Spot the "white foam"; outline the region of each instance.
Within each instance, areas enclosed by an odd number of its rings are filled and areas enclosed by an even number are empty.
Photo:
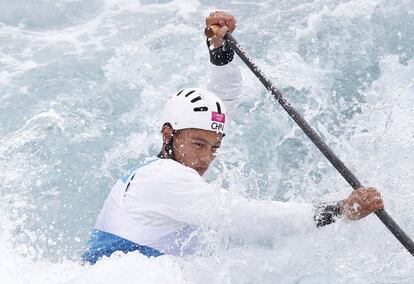
[[[102,8],[88,20],[58,28],[35,30],[24,24],[13,26],[0,24],[0,37],[15,45],[8,48],[1,47],[0,96],[2,119],[0,145],[0,252],[0,283],[7,283],[286,283],[414,283],[412,258],[374,216],[355,223],[340,222],[322,229],[313,235],[252,243],[243,240],[227,243],[210,257],[148,259],[136,253],[112,256],[92,267],[62,259],[61,255],[74,260],[85,240],[108,190],[119,171],[150,152],[149,148],[160,146],[159,129],[155,121],[162,105],[170,93],[188,84],[195,85],[204,83],[208,56],[202,32],[203,19],[214,3],[241,16],[237,37],[243,45],[250,44],[251,55],[257,56],[260,67],[280,85],[311,91],[301,104],[310,118],[327,113],[328,120],[315,120],[319,123],[342,118],[339,113],[342,109],[332,111],[328,98],[335,91],[323,80],[336,75],[348,78],[335,70],[320,67],[317,60],[324,57],[323,51],[316,55],[314,63],[302,57],[297,45],[302,38],[317,35],[327,17],[344,23],[362,18],[367,27],[379,1],[328,1],[280,3],[281,8],[273,1],[225,1],[221,3],[191,0],[160,1],[152,5],[143,1],[107,0]],[[213,182],[218,185],[227,184],[233,190],[254,198],[272,199],[282,197],[310,201],[314,199],[332,200],[345,197],[351,190],[305,139],[280,108],[261,96],[262,85],[242,66],[246,86],[237,120],[223,146],[223,156],[211,170]],[[413,181],[412,136],[414,84],[413,60],[406,66],[399,63],[397,56],[388,55],[383,42],[378,42],[382,61],[378,80],[361,92],[367,102],[357,102],[362,108],[362,115],[355,115],[343,131],[336,137],[338,153],[366,184],[378,185],[384,195],[387,209],[400,225],[413,237]],[[276,21],[293,23],[289,28],[297,37],[282,39],[282,49],[261,44],[260,37],[268,37],[270,43],[279,42],[281,30],[272,30]],[[288,139],[300,142],[286,153],[277,151]],[[316,168],[324,177],[320,183],[310,181],[310,173]],[[397,23],[385,32],[404,32],[408,27]],[[400,10],[412,8],[407,3],[394,1]],[[299,159],[298,168],[286,169],[290,162]],[[55,211],[43,209],[49,205],[48,200],[60,209]],[[331,137],[329,126],[321,127],[324,136]],[[53,223],[53,217],[66,218],[61,224]],[[373,46],[372,39],[361,39],[368,46]],[[259,17],[251,17],[253,9],[258,9]],[[43,256],[39,262],[31,259],[38,255]],[[283,179],[287,181],[284,188],[278,182]],[[66,236],[63,241],[52,233]],[[84,62],[93,62],[92,67],[84,66]],[[316,107],[311,107],[310,100],[316,100]],[[298,153],[298,147],[307,151]]]
[[[378,6],[379,4],[377,0],[369,0],[367,1],[349,1],[338,5],[331,9],[327,6],[324,5],[322,9],[316,13],[309,16],[306,23],[307,23],[305,28],[299,29],[296,30],[296,37],[298,38],[307,37],[314,34],[318,29],[319,26],[324,24],[323,19],[327,17],[337,18],[342,21],[348,19],[357,19],[363,17],[370,18],[372,14]]]
[[[412,156],[414,146],[412,142],[414,129],[411,125],[414,115],[414,94],[413,90],[414,66],[414,61],[410,60],[406,66],[399,63],[398,56],[392,55],[383,58],[381,64],[382,72],[380,78],[374,82],[366,94],[367,103],[364,107],[361,115],[357,116],[349,123],[356,126],[356,135],[352,138],[349,150],[352,159],[356,159],[358,153],[368,153],[358,165],[359,171],[364,175],[366,180],[381,187],[384,195],[390,199],[389,206],[398,210],[397,214],[402,214],[408,216],[414,216],[414,210],[409,201],[414,196],[410,188],[414,181],[414,160]],[[358,149],[357,153],[351,149]]]

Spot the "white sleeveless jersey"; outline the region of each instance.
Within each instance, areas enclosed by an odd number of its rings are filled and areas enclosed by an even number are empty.
[[[200,248],[199,238],[201,229],[218,230],[226,224],[227,231],[239,237],[252,238],[265,238],[271,236],[291,234],[308,231],[316,228],[313,219],[312,204],[285,203],[274,201],[260,201],[248,200],[242,197],[230,195],[226,190],[210,185],[194,170],[172,160],[155,158],[121,178],[115,185],[107,198],[98,218],[95,228],[121,237],[138,244],[154,248],[165,254],[182,255],[192,253]],[[232,62],[224,66],[210,66],[209,75],[208,89],[220,96],[230,113],[236,107],[241,91],[241,78],[239,70]]]

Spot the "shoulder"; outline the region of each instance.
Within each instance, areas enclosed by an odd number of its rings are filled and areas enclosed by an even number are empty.
[[[144,167],[148,170],[159,171],[167,171],[170,173],[184,173],[192,175],[194,174],[198,175],[196,171],[193,169],[173,160],[169,159],[160,159],[158,158],[156,159],[148,162],[140,168],[145,168]],[[138,169],[137,167],[137,171],[140,169],[139,167]]]
[[[173,202],[173,200],[180,200],[180,202],[186,198],[190,198],[191,200],[196,196],[214,193],[210,188],[208,183],[194,170],[179,163],[172,160],[163,159],[159,159],[144,167],[137,169],[131,181],[127,195],[135,200],[159,203],[164,203]]]
[[[143,182],[147,181],[148,182],[161,184],[188,183],[205,184],[206,182],[195,170],[182,164],[170,159],[156,159],[156,160],[136,169],[135,174],[136,178],[133,179],[135,180]]]

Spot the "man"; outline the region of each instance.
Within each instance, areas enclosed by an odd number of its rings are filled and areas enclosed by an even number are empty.
[[[241,78],[239,69],[231,62],[235,53],[223,43],[223,37],[227,31],[232,32],[237,24],[234,17],[224,12],[218,11],[210,14],[206,21],[207,26],[217,24],[222,27],[215,37],[208,41],[211,63],[209,74],[208,90],[192,88],[183,90],[173,95],[168,101],[162,113],[161,128],[163,143],[160,154],[127,174],[116,183],[105,202],[90,240],[88,249],[82,257],[83,261],[93,264],[103,256],[109,256],[116,251],[128,252],[136,250],[147,256],[159,256],[164,254],[179,255],[191,254],[202,249],[203,243],[202,232],[218,230],[224,226],[233,234],[240,236],[246,235],[271,236],[278,234],[295,234],[333,223],[338,217],[357,220],[383,207],[383,202],[378,192],[373,188],[362,188],[353,192],[346,198],[338,202],[316,205],[306,204],[248,200],[239,196],[231,196],[228,191],[208,184],[202,177],[215,157],[228,127],[228,113],[235,108],[241,92]]]

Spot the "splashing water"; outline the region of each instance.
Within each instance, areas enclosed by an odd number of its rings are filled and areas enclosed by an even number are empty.
[[[411,189],[414,185],[414,29],[414,1],[364,1],[233,1],[183,0],[101,1],[0,1],[0,228],[0,283],[101,283],[126,282],[157,283],[378,283],[414,283],[414,263],[412,258],[374,215],[355,223],[339,222],[309,235],[254,243],[229,243],[209,257],[176,258],[168,256],[150,260],[136,253],[115,256],[103,260],[93,267],[81,266],[77,260],[104,200],[116,179],[130,167],[157,153],[161,144],[157,120],[162,106],[170,94],[185,87],[205,85],[208,54],[203,33],[204,18],[211,10],[220,9],[234,13],[239,23],[234,35],[253,59],[284,93],[286,97],[318,131],[364,184],[378,186],[384,198],[387,211],[410,236],[414,238],[414,194]],[[312,202],[318,200],[333,200],[345,197],[351,190],[312,144],[274,101],[240,60],[235,60],[242,70],[244,81],[243,97],[221,151],[221,155],[207,174],[208,180],[257,199]]]

